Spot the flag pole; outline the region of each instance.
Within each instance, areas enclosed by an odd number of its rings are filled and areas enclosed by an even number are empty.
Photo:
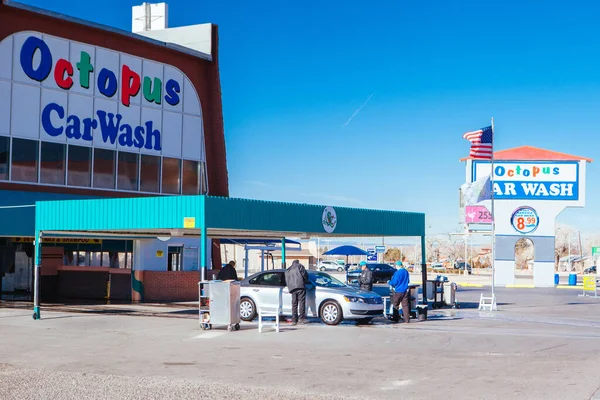
[[[494,119],[492,116],[491,120],[492,138],[492,147],[491,170],[491,203],[492,225],[492,246],[491,252],[492,274],[492,310],[496,309],[495,286],[495,219],[494,200],[495,196],[494,192],[494,154],[495,148],[494,144],[495,140],[494,123]]]

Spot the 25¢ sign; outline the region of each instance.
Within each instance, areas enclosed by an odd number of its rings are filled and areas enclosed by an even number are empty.
[[[513,213],[511,217],[511,224],[516,231],[522,234],[528,234],[534,232],[538,228],[539,224],[539,218],[536,211],[532,207],[524,206],[516,209]]]

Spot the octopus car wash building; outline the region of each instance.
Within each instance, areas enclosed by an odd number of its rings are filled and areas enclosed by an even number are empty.
[[[0,275],[3,293],[30,293],[32,289],[33,244],[36,201],[54,200],[210,194],[216,196],[228,196],[228,188],[218,58],[218,31],[215,25],[205,24],[190,30],[191,34],[202,32],[205,36],[197,40],[210,43],[205,52],[136,34],[90,23],[4,0],[0,5]],[[118,237],[44,239],[41,274],[43,299],[78,298],[131,300],[132,264],[144,284],[147,300],[180,300],[197,294],[198,270],[198,241],[186,238],[133,240],[125,235]],[[220,251],[212,251],[212,264],[220,265]],[[149,212],[161,213],[160,208]],[[140,212],[132,207],[131,213]]]

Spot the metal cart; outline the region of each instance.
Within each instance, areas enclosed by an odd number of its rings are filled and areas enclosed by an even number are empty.
[[[442,276],[438,276],[433,280],[426,280],[427,297],[428,301],[431,301],[431,305],[433,309],[444,307],[446,305],[444,295],[444,283],[448,281],[447,277]]]
[[[208,282],[204,281],[199,283],[199,316],[200,328],[203,330],[212,329],[212,325],[220,325],[227,326],[227,331],[240,330],[240,286],[239,282],[234,282],[212,281]]]

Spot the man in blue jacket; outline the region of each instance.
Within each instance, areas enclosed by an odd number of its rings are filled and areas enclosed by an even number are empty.
[[[396,262],[397,269],[389,283],[394,290],[392,297],[393,311],[392,321],[399,322],[399,305],[402,305],[403,318],[405,323],[410,323],[409,297],[408,286],[410,282],[410,277],[408,272],[401,261]]]

